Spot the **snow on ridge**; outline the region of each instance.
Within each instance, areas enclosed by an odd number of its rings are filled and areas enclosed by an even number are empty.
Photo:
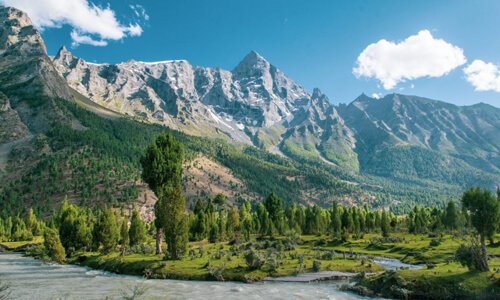
[[[149,62],[137,61],[137,63],[139,63],[147,65],[167,64],[170,63],[184,63],[188,61],[184,60],[165,60],[163,61]]]

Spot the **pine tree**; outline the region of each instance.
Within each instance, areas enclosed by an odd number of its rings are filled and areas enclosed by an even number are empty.
[[[187,248],[188,231],[189,229],[186,219],[185,208],[185,201],[182,195],[181,183],[182,177],[182,163],[184,159],[184,153],[182,145],[174,139],[172,133],[165,135],[160,135],[147,149],[145,155],[141,159],[141,163],[143,170],[142,177],[157,196],[158,200],[155,206],[155,225],[157,229],[156,242],[156,251],[158,255],[162,252],[161,243],[164,230],[168,240],[167,244],[172,259],[178,259],[183,255]]]
[[[130,245],[132,246],[144,243],[145,242],[147,237],[146,228],[144,223],[140,217],[138,211],[134,210],[132,214],[131,223],[129,231]]]
[[[283,201],[273,192],[268,196],[264,202],[265,208],[267,210],[270,222],[269,227],[272,228],[282,231],[282,218],[284,209],[283,206]],[[272,234],[272,229],[271,232]]]
[[[64,248],[61,243],[59,236],[56,230],[51,228],[46,228],[44,234],[44,244],[45,250],[47,254],[51,260],[59,263],[63,263],[65,259],[65,252]]]
[[[384,237],[388,237],[389,236],[390,224],[390,219],[387,212],[384,210],[383,212],[382,210],[381,221],[381,228],[382,234]]]
[[[129,233],[128,220],[125,218],[124,218],[121,224],[120,231],[120,244],[122,247],[126,247],[130,245]]]
[[[228,237],[234,238],[236,235],[236,233],[240,231],[240,217],[237,208],[233,207],[229,210],[227,224],[227,233]]]
[[[101,212],[97,223],[94,228],[94,243],[97,249],[102,245],[103,252],[106,253],[114,250],[119,241],[120,235],[119,229],[116,222],[116,217],[114,213],[111,209],[107,208]]]
[[[454,202],[450,200],[447,205],[444,218],[444,223],[447,229],[457,229],[458,227],[458,210],[457,210]]]

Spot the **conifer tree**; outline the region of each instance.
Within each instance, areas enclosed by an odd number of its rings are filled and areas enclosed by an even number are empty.
[[[64,248],[61,243],[57,230],[50,228],[46,228],[44,232],[44,244],[45,250],[47,254],[51,260],[59,263],[63,263],[65,259],[65,252]]]
[[[164,230],[167,238],[167,242],[169,253],[172,259],[178,259],[183,255],[187,248],[189,224],[186,222],[185,203],[181,188],[182,170],[182,163],[184,159],[184,153],[182,145],[174,139],[172,133],[161,135],[147,148],[145,155],[141,158],[141,162],[143,170],[142,175],[143,180],[147,183],[158,199],[155,205],[155,225],[157,229],[156,242],[156,250],[157,254],[162,253],[161,244]]]
[[[107,253],[111,251],[115,248],[118,243],[120,236],[119,228],[116,221],[116,217],[113,211],[109,208],[105,208],[100,214],[98,221],[94,228],[94,243],[97,249],[102,246],[103,252]]]
[[[120,244],[122,247],[126,247],[130,245],[129,232],[128,221],[125,217],[122,221],[120,229]]]
[[[132,246],[144,243],[146,241],[147,235],[146,231],[146,227],[139,214],[138,211],[134,210],[132,214],[130,229],[129,228],[130,245]]]

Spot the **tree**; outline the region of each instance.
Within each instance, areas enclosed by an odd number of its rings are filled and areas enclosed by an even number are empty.
[[[120,232],[120,244],[124,247],[128,246],[130,244],[129,233],[128,220],[125,218],[124,218],[121,225]]]
[[[236,234],[240,229],[240,217],[237,208],[233,207],[229,210],[227,224],[227,231],[228,237],[235,238]]]
[[[63,263],[65,259],[65,252],[64,248],[61,243],[58,233],[55,229],[50,228],[46,228],[44,234],[44,244],[47,255],[49,256],[51,260],[59,263]]]
[[[259,231],[261,235],[261,236],[265,236],[272,232],[272,222],[270,221],[269,214],[265,206],[261,203],[259,203],[257,207],[257,209],[256,213],[257,217],[256,220],[258,221],[259,227]]]
[[[138,211],[134,210],[132,213],[131,223],[129,231],[129,237],[130,245],[132,246],[144,243],[146,240],[147,235],[146,232],[146,228],[144,223],[140,217]]]
[[[72,249],[77,250],[89,247],[92,239],[91,230],[86,221],[86,217],[83,211],[79,210],[75,205],[62,205],[59,214],[59,233],[62,244],[68,253],[71,247]]]
[[[457,229],[458,227],[458,210],[457,210],[454,202],[450,200],[447,205],[444,218],[444,225],[449,229]]]
[[[110,252],[115,248],[118,243],[120,234],[118,226],[116,221],[116,217],[114,213],[111,209],[107,208],[102,211],[96,224],[94,228],[94,243],[97,249],[102,246],[104,252]]]
[[[264,203],[264,205],[269,215],[269,219],[272,227],[282,231],[281,225],[282,225],[281,219],[283,215],[283,202],[273,191],[266,199]]]
[[[181,245],[175,243],[186,240],[188,232],[187,224],[185,216],[185,201],[182,195],[181,185],[182,175],[182,163],[184,159],[184,153],[182,145],[174,139],[172,133],[160,135],[146,150],[145,154],[141,159],[142,171],[142,178],[148,185],[158,198],[155,208],[155,225],[157,229],[156,240],[156,254],[162,254],[161,244],[164,229],[169,240],[168,247],[175,252],[170,254],[175,260],[178,256],[178,250],[186,248],[187,244]],[[178,234],[182,236],[170,236]]]
[[[390,224],[390,219],[387,212],[384,210],[383,212],[382,210],[381,223],[381,229],[383,237],[387,237],[389,236]]]
[[[227,201],[227,197],[224,194],[220,193],[218,194],[217,194],[213,201],[218,207],[222,207]]]
[[[164,225],[165,234],[167,238],[167,249],[171,259],[179,259],[183,257],[187,250],[189,239],[189,231],[188,216],[185,211],[185,200],[182,194],[182,190],[179,182],[175,187],[166,189],[165,198],[165,211],[166,221]]]
[[[26,221],[25,221],[27,228],[27,229],[31,231],[33,235],[40,235],[41,232],[40,223],[37,219],[36,215],[34,213],[32,208],[30,208],[26,217]]]
[[[485,242],[485,238],[493,234],[500,221],[500,207],[498,199],[496,199],[490,191],[475,187],[465,191],[461,199],[463,208],[467,211],[470,216],[470,221],[472,225],[477,231],[480,237],[481,253],[481,259],[478,260],[476,269],[480,271],[489,271],[489,268],[487,258],[487,252]]]

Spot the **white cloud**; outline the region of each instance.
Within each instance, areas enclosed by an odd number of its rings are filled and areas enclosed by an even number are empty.
[[[356,66],[353,70],[354,75],[358,78],[363,76],[378,79],[382,84],[385,89],[393,89],[398,83],[427,76],[432,77],[440,77],[447,74],[457,67],[467,62],[462,49],[443,40],[434,38],[428,30],[423,30],[414,35],[410,36],[399,43],[383,39],[366,47],[357,58]]]
[[[94,46],[105,46],[108,44],[107,41],[103,40],[96,40],[91,37],[87,35],[81,34],[76,31],[72,31],[71,33],[71,37],[73,41],[73,46],[77,46],[80,44],[86,44]]]
[[[496,65],[492,63],[487,63],[481,60],[475,60],[470,64],[463,70],[466,76],[467,81],[473,85],[476,91],[493,91],[500,92],[500,66]]]
[[[375,99],[379,99],[382,98],[383,94],[382,96],[382,93],[372,93],[371,97]]]
[[[149,19],[149,15],[146,12],[146,11],[142,5],[137,4],[135,5],[129,5],[129,6],[133,11],[136,16],[140,18],[142,18],[146,21],[150,20]]]
[[[142,32],[142,27],[137,23],[125,24],[119,21],[116,17],[115,11],[111,10],[109,3],[107,7],[102,7],[86,0],[0,0],[1,5],[16,7],[28,13],[34,25],[42,30],[45,28],[59,28],[66,24],[73,28],[71,35],[73,41],[73,45],[84,44],[88,44],[98,46],[105,46],[109,40],[119,40],[129,36],[139,36]],[[146,16],[144,9],[140,6],[143,11],[139,16]]]

